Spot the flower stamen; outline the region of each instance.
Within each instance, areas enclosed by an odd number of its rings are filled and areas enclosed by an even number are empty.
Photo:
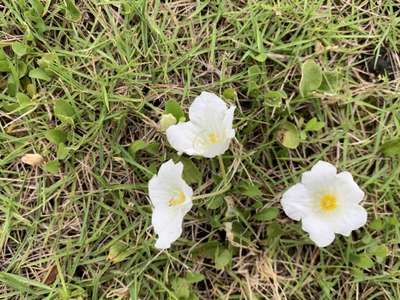
[[[217,134],[215,132],[211,132],[213,133],[208,134],[208,140],[210,144],[217,144],[219,142],[219,138]]]
[[[322,210],[328,212],[336,209],[337,207],[337,200],[335,196],[330,194],[326,194],[320,198],[320,206]]]
[[[169,203],[169,206],[176,206],[181,204],[185,202],[185,195],[181,190],[178,195],[179,196],[175,198],[171,198],[168,203]]]

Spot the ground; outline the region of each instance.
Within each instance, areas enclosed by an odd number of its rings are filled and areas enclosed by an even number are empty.
[[[400,299],[399,221],[400,167],[398,159],[400,130],[399,69],[400,4],[397,0],[323,1],[260,1],[252,0],[188,1],[2,0],[0,9],[0,171],[0,299],[382,299]],[[280,208],[280,197],[286,189],[300,180],[301,174],[319,160],[324,160],[350,172],[366,194],[363,206],[368,210],[368,224],[348,237],[337,236],[333,244],[325,248],[316,247],[301,228],[301,223],[289,219]],[[236,138],[222,158],[227,174],[222,176],[218,159],[178,156],[168,143],[158,123],[167,101],[179,103],[185,114],[193,99],[203,91],[214,92],[236,107],[234,123]],[[197,195],[215,192],[217,196],[199,199],[185,218],[183,235],[167,252],[154,249],[155,236],[151,226],[151,207],[147,193],[147,183],[162,163],[170,158],[184,161],[187,180]],[[314,62],[321,68],[325,84],[305,94],[301,93],[302,68],[305,62]],[[40,154],[37,167],[20,161],[24,154]],[[229,189],[221,193],[225,180]]]

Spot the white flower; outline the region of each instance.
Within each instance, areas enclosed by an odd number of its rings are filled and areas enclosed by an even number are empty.
[[[320,160],[311,170],[303,174],[301,182],[293,186],[283,194],[281,202],[286,215],[295,220],[301,220],[303,230],[310,234],[310,239],[314,241],[318,247],[324,247],[332,243],[335,237],[335,233],[346,236],[350,235],[351,231],[359,228],[365,224],[367,220],[367,212],[359,203],[364,197],[364,193],[353,180],[352,175],[348,172],[342,172],[338,174],[336,168],[329,163]]]
[[[229,147],[230,141],[235,136],[235,131],[232,127],[235,106],[228,108],[225,102],[213,93],[203,92],[196,98],[189,109],[189,117],[190,121],[174,125],[169,127],[166,132],[168,140],[172,147],[179,152],[191,155],[199,155],[204,157],[211,158],[224,153]]]
[[[182,178],[183,164],[180,162],[176,164],[171,160],[162,164],[157,174],[149,182],[148,186],[150,199],[153,206],[152,224],[158,237],[155,247],[161,249],[169,248],[172,242],[179,238],[182,232],[182,224],[184,216],[192,207],[192,197],[193,191]]]

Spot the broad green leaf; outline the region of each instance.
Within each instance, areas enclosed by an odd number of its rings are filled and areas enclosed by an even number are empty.
[[[44,165],[42,167],[43,170],[49,173],[54,174],[58,172],[60,168],[60,162],[57,160],[53,160],[48,162]]]
[[[322,82],[322,72],[321,67],[312,60],[308,60],[303,63],[301,70],[302,68],[302,75],[299,87],[300,93],[303,97],[307,96],[312,92],[318,89],[320,86]]]
[[[276,133],[276,137],[279,143],[283,145],[285,147],[289,149],[293,149],[297,148],[300,143],[300,133],[296,126],[294,124],[287,122],[286,122],[279,126],[279,127]]]
[[[25,76],[27,72],[27,65],[21,60],[20,59],[17,63],[16,68],[17,66],[16,70],[18,74],[18,77],[19,79]]]
[[[206,277],[202,274],[198,272],[189,272],[191,273],[187,273],[185,277],[186,281],[191,284],[199,282],[204,280],[205,278]]]
[[[224,203],[225,202],[223,197],[221,196],[217,196],[209,199],[207,203],[207,209],[213,210],[218,208],[222,206]]]
[[[55,129],[51,129],[47,130],[45,137],[52,143],[56,145],[60,144],[61,143],[65,143],[67,140],[67,133],[61,129],[57,128],[53,128]]]
[[[7,86],[9,96],[13,97],[16,96],[17,92],[18,92],[19,80],[19,79],[14,77],[14,76],[11,75],[8,77]]]
[[[173,289],[175,294],[178,299],[188,299],[190,295],[190,286],[188,282],[185,279],[181,278],[176,278],[172,283],[172,289]]]
[[[276,219],[279,214],[279,209],[277,208],[272,207],[270,208],[266,208],[257,213],[254,217],[256,221],[272,221],[270,220]]]
[[[69,152],[69,148],[63,143],[59,143],[61,144],[58,144],[57,151],[57,157],[59,160],[63,160],[64,159],[68,156]]]
[[[28,51],[29,47],[26,45],[20,42],[13,42],[11,45],[11,47],[14,53],[19,57],[21,57],[25,55]]]
[[[136,140],[130,144],[128,148],[128,152],[132,155],[134,155],[138,152],[144,149],[148,146],[148,143],[142,140]]]
[[[40,68],[35,68],[37,69],[32,69],[29,73],[29,77],[33,79],[37,79],[46,81],[50,81],[51,79],[50,75],[44,70]]]
[[[57,118],[62,122],[73,125],[76,115],[75,111],[73,107],[68,101],[60,99],[55,102],[54,109],[54,113]]]
[[[115,264],[121,262],[125,260],[130,256],[136,251],[135,248],[128,245],[121,241],[120,241],[113,243],[109,250],[109,253],[107,257],[108,260]]]
[[[253,58],[257,61],[262,63],[266,61],[267,57],[268,57],[266,53],[260,53],[257,55],[252,55]]]
[[[250,198],[254,198],[262,195],[262,191],[260,189],[259,185],[248,182],[241,182],[239,186],[239,189],[242,194]]]
[[[193,257],[204,257],[212,259],[214,258],[218,248],[220,247],[220,242],[216,240],[213,240],[206,242],[199,244],[201,245],[196,246],[192,252]]]
[[[9,61],[5,59],[0,59],[0,72],[10,72],[11,70]]]
[[[384,155],[389,156],[395,156],[400,154],[400,138],[395,138],[397,139],[394,139],[384,143],[381,147],[381,151],[382,151]]]
[[[38,16],[42,16],[44,12],[44,7],[41,2],[40,0],[30,0],[31,3],[33,8]]]
[[[364,269],[368,269],[373,267],[374,265],[374,264],[371,258],[365,253],[361,254],[352,254],[350,258],[350,260],[352,263],[352,264]]]
[[[278,91],[268,91],[264,96],[264,105],[270,107],[279,107],[282,105],[283,99],[287,98],[287,94],[282,90]]]
[[[188,184],[201,182],[202,177],[202,173],[196,165],[188,158],[184,157],[180,157],[179,160],[183,163],[184,167],[183,172],[183,177],[187,182]]]
[[[76,5],[74,0],[64,0],[66,5],[67,17],[73,21],[76,22],[81,18],[81,14],[80,11]]]
[[[228,249],[219,249],[216,253],[214,261],[215,261],[215,265],[216,269],[222,270],[223,269],[229,264],[231,263],[232,259],[232,251]]]
[[[307,122],[304,130],[307,131],[318,131],[325,127],[325,123],[323,122],[321,122],[316,119],[317,118],[312,118]]]
[[[19,107],[24,107],[28,106],[32,104],[31,102],[31,98],[24,94],[20,92],[18,92],[16,96],[19,104],[21,106]]]
[[[323,75],[321,84],[319,88],[319,90],[330,93],[334,93],[340,90],[341,88],[341,82],[340,73],[337,71],[325,71],[327,72],[323,72]]]
[[[386,245],[382,245],[384,244],[376,246],[375,246],[370,249],[369,252],[371,255],[375,256],[377,261],[381,264],[384,260],[389,254],[389,250]]]
[[[384,223],[382,219],[375,219],[369,223],[369,228],[371,228],[373,230],[379,231],[384,229]]]
[[[177,101],[173,99],[169,99],[165,104],[165,110],[167,114],[172,114],[175,118],[175,119],[179,121],[183,119],[182,118],[186,117],[181,107]]]

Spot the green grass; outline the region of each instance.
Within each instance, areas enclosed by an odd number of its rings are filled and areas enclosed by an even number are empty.
[[[399,67],[400,5],[396,0],[328,1],[188,1],[78,1],[74,1],[4,0],[0,3],[0,47],[5,51],[2,60],[12,67],[0,75],[0,299],[176,299],[181,298],[194,299],[400,299],[399,223],[400,167],[398,157],[383,156],[381,144],[400,136]],[[237,132],[236,140],[223,158],[231,189],[218,196],[198,200],[184,221],[184,233],[167,253],[154,250],[155,237],[151,227],[151,208],[147,194],[147,182],[163,162],[175,155],[157,124],[167,100],[176,99],[186,111],[196,95],[205,90],[222,95],[227,88],[234,88],[238,96],[229,101],[237,106],[234,123]],[[368,212],[368,225],[346,238],[338,235],[333,244],[323,249],[315,248],[299,224],[286,217],[279,204],[282,192],[299,180],[301,174],[320,159],[332,162],[341,170],[349,170],[368,196],[363,203]],[[337,71],[343,84],[331,93],[318,92],[305,98],[298,95],[302,63],[309,58],[317,62],[325,70]],[[218,160],[185,157],[192,170],[187,175],[196,195],[218,192],[222,185]],[[325,124],[321,130],[308,133],[295,150],[287,150],[278,143],[275,133],[282,122],[289,121],[302,131],[305,123],[314,117]],[[39,153],[48,161],[59,160],[59,165],[34,168],[20,162],[25,153]],[[381,64],[378,53],[384,53],[392,64],[393,74],[377,76],[371,66],[375,61]],[[287,96],[279,107],[264,106],[265,92],[284,90]],[[49,130],[57,127],[66,133],[64,145],[56,145],[47,138]],[[279,215],[268,221],[257,221],[255,215],[265,208],[279,208]],[[139,139],[151,145],[136,153],[128,146]],[[120,254],[120,263],[108,260],[110,249]],[[27,105],[23,105],[17,91],[30,97]],[[30,47],[17,51],[16,40]],[[64,100],[66,106],[55,108],[59,100]],[[40,78],[31,70],[41,68]]]

